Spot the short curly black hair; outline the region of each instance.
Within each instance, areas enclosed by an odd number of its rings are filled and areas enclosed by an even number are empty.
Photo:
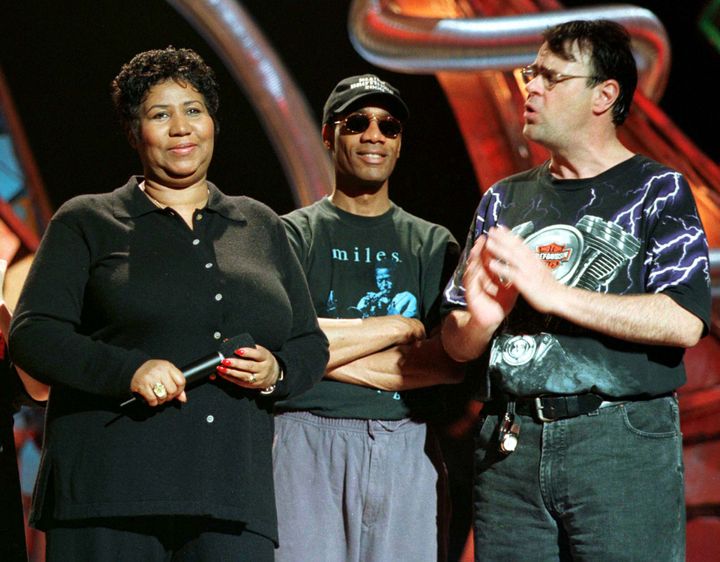
[[[208,112],[213,121],[216,135],[219,130],[217,115],[219,104],[218,87],[214,72],[193,49],[168,47],[164,49],[149,50],[136,55],[127,63],[123,65],[120,71],[111,84],[112,99],[123,128],[128,135],[137,140],[139,136],[139,115],[140,107],[151,88],[157,84],[171,79],[181,83],[188,83],[201,94],[203,95]]]

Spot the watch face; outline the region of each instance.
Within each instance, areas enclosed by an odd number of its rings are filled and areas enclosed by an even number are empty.
[[[546,264],[552,271],[556,279],[563,284],[568,285],[579,265],[584,246],[583,235],[579,230],[571,226],[563,225],[554,225],[542,229],[526,237],[526,243]]]

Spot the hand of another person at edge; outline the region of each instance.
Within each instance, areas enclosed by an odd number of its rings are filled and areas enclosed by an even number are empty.
[[[556,280],[551,270],[541,258],[519,237],[513,234],[506,227],[493,227],[488,233],[486,248],[494,259],[490,260],[488,267],[498,278],[502,278],[506,283],[515,288],[532,307],[539,312],[546,313],[551,312],[553,302],[558,299],[565,286]]]
[[[491,269],[491,265],[496,259],[487,249],[487,237],[483,234],[476,241],[468,257],[463,278],[467,308],[475,322],[485,327],[496,327],[501,323],[514,306],[518,293],[506,279],[501,277]]]
[[[184,390],[186,381],[181,371],[175,365],[165,360],[153,359],[145,362],[136,371],[131,381],[130,388],[132,392],[141,396],[149,406],[155,407],[168,402],[177,398],[182,404],[188,401]],[[166,391],[166,396],[158,396],[153,389],[158,383],[162,384]]]
[[[4,297],[4,282],[7,266],[7,261],[3,259],[0,259],[0,330],[7,343],[9,327],[12,316]]]
[[[274,355],[267,349],[257,344],[255,348],[245,347],[235,350],[234,357],[225,358],[216,370],[217,374],[226,380],[243,387],[251,389],[263,390],[273,385],[278,381],[280,374],[280,366]]]

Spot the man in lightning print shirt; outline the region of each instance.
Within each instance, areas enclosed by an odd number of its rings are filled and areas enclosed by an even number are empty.
[[[688,184],[681,174],[623,147],[615,131],[627,116],[638,77],[627,33],[620,25],[603,20],[570,22],[547,29],[535,62],[522,70],[527,90],[524,135],[550,150],[548,163],[501,181],[484,194],[472,223],[463,257],[444,295],[443,345],[451,357],[464,362],[486,354],[484,419],[477,432],[475,501],[475,560],[683,560],[685,527],[681,436],[675,390],[684,383],[683,352],[707,332],[710,320],[709,269],[707,243]]]

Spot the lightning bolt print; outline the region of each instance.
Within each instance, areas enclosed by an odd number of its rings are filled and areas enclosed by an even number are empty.
[[[493,225],[498,224],[501,208],[502,210],[502,201],[499,193],[493,191],[489,205],[490,209],[490,213],[493,221]],[[476,228],[476,236],[482,231],[478,228]],[[484,220],[483,223],[484,226]]]
[[[622,210],[612,219],[612,222],[629,229],[630,233],[637,236],[637,226],[643,215],[643,209],[646,201],[650,193],[654,193],[658,190],[653,189],[655,182],[659,182],[663,185],[665,184],[664,179],[670,177],[674,179],[674,189],[669,193],[663,196],[658,196],[648,208],[644,212],[646,216],[655,216],[660,208],[664,206],[668,201],[674,199],[680,190],[680,175],[676,172],[670,171],[650,178],[643,187],[632,192],[642,194],[630,207]]]
[[[485,194],[478,209],[472,233],[476,238],[494,224],[504,224],[517,233],[523,232],[532,248],[560,248],[567,256],[555,266],[559,282],[586,290],[618,295],[657,294],[663,292],[706,324],[710,322],[710,271],[707,242],[688,182],[680,173],[641,155],[636,155],[595,177],[570,180],[553,178],[546,164],[503,180]],[[686,377],[674,347],[665,354],[648,353],[643,345],[599,338],[590,330],[559,319],[549,319],[519,300],[493,338],[487,376],[499,390],[511,395],[576,394],[592,391],[618,397],[650,393],[661,394],[682,385]],[[445,302],[466,307],[466,295],[462,285],[463,261],[445,292]]]
[[[704,251],[705,243],[704,231],[698,225],[689,224],[684,218],[671,218],[673,222],[679,223],[681,227],[677,235],[660,240],[656,240],[649,252],[646,262],[651,268],[658,256],[676,255],[671,262],[656,270],[652,270],[648,277],[648,285],[655,292],[661,292],[670,286],[684,283],[697,270],[702,271],[703,276],[709,283],[710,275],[709,262]]]
[[[584,206],[580,208],[576,216],[581,217],[587,214],[592,214],[587,210],[590,209],[597,199],[597,195],[595,189],[596,188],[590,188],[590,200]]]

